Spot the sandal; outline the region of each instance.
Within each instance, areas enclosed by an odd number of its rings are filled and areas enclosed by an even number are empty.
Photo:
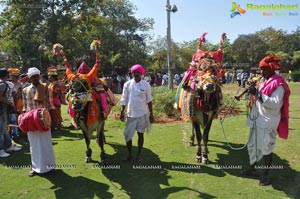
[[[29,177],[33,177],[34,176],[38,174],[34,171],[32,170],[31,170],[28,174]]]

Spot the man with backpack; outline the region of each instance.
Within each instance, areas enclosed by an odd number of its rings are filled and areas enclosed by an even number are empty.
[[[10,156],[10,154],[6,152],[12,152],[21,150],[21,147],[19,147],[12,143],[11,138],[8,132],[7,125],[8,127],[8,109],[14,107],[13,102],[9,101],[8,98],[9,89],[10,89],[7,83],[6,82],[9,77],[9,73],[7,69],[5,68],[0,68],[0,157],[3,158]]]

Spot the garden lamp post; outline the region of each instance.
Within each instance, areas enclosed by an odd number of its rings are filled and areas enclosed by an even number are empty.
[[[167,12],[167,59],[168,77],[168,87],[169,89],[173,89],[173,79],[171,67],[170,64],[171,66],[171,31],[170,16],[170,12],[176,13],[175,12],[179,9],[177,9],[176,5],[171,6],[170,4],[170,0],[167,0],[166,10]]]
[[[42,59],[42,55],[47,48],[47,46],[43,44],[39,45],[38,49],[40,57],[40,60],[39,61],[41,62],[39,63],[41,72],[43,73]]]

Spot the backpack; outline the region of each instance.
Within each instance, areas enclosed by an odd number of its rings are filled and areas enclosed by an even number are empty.
[[[0,81],[0,85],[1,85],[5,84],[6,86],[4,92],[3,91],[2,97],[4,97],[5,96],[8,89],[8,87],[7,83],[1,80]],[[0,104],[0,109],[2,113],[3,105],[4,105],[1,101]]]
[[[5,84],[6,86],[4,91],[2,95],[2,97],[4,97],[8,89],[8,84],[5,82],[1,80],[0,83],[0,85]]]

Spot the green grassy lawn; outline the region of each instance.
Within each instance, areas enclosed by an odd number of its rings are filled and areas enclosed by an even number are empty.
[[[241,100],[239,105],[243,112],[239,115],[226,118],[221,124],[219,120],[214,120],[210,135],[209,150],[210,165],[204,165],[195,163],[196,147],[190,147],[188,143],[191,132],[191,124],[183,122],[168,124],[152,124],[152,133],[145,135],[145,140],[142,163],[133,162],[125,163],[121,161],[127,154],[123,136],[123,131],[125,124],[113,118],[116,112],[112,112],[113,116],[106,121],[105,131],[107,144],[105,146],[108,155],[110,168],[103,168],[99,161],[100,150],[93,138],[91,143],[93,163],[84,163],[85,153],[85,143],[80,130],[69,130],[65,128],[62,132],[53,134],[53,145],[55,153],[57,167],[62,170],[55,176],[35,176],[31,178],[27,176],[30,164],[29,146],[25,144],[22,150],[14,153],[9,157],[0,159],[0,198],[36,198],[40,199],[57,198],[83,199],[88,198],[132,198],[137,199],[190,198],[253,199],[260,198],[265,199],[300,198],[300,147],[299,143],[300,137],[299,131],[300,123],[300,83],[289,83],[292,93],[290,99],[290,134],[288,140],[277,139],[277,145],[274,151],[274,165],[279,165],[280,169],[271,170],[272,186],[260,187],[257,180],[239,177],[239,172],[248,165],[248,156],[246,147],[240,150],[231,149],[228,144],[234,148],[243,147],[247,142],[249,131],[245,124],[246,120],[245,100]],[[225,85],[223,91],[229,95],[234,96],[237,89],[236,85]],[[70,122],[66,112],[66,107],[63,107],[64,126],[68,126]],[[133,140],[135,153],[137,149],[137,134]]]

